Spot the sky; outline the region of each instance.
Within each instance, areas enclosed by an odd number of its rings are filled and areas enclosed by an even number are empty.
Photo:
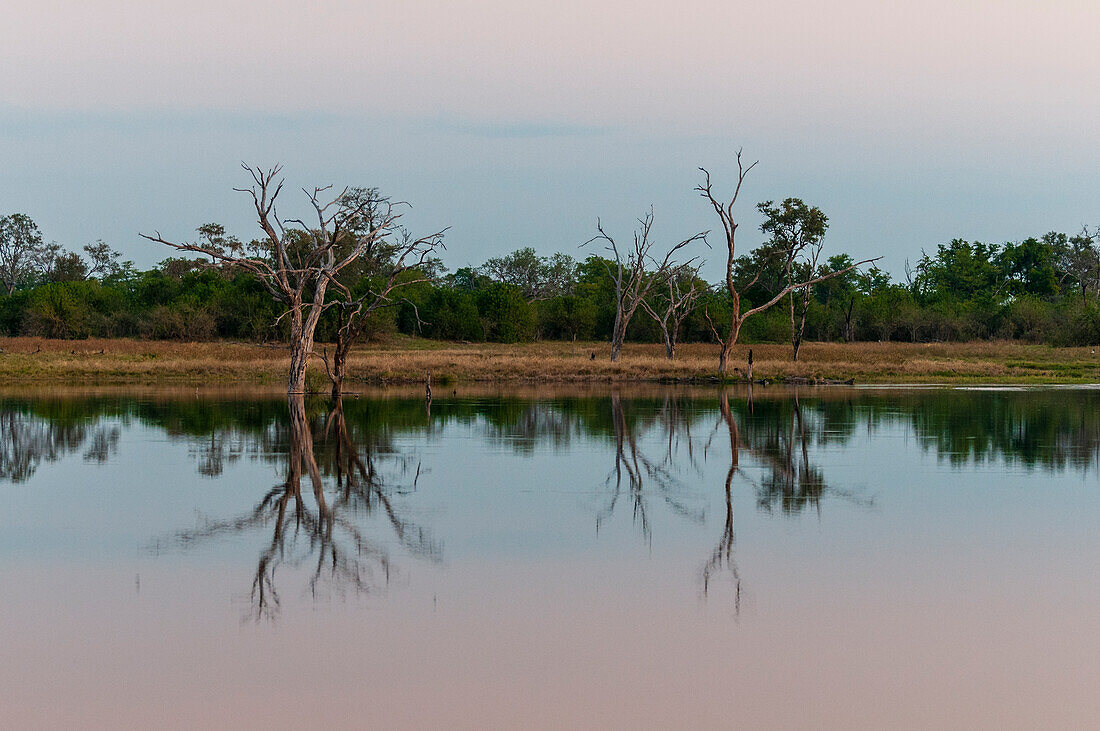
[[[0,213],[25,212],[38,222],[45,238],[75,249],[101,238],[144,267],[170,253],[137,235],[158,230],[168,238],[189,239],[204,222],[221,222],[242,239],[258,235],[247,197],[231,189],[249,182],[239,163],[284,164],[287,184],[279,209],[287,219],[304,213],[301,186],[376,186],[410,205],[404,222],[417,233],[449,227],[444,261],[453,270],[525,246],[583,257],[598,215],[610,233],[627,239],[637,218],[653,206],[659,247],[720,225],[694,188],[708,167],[718,192],[733,192],[737,149],[758,162],[739,199],[743,248],[759,244],[757,202],[794,196],[819,207],[831,218],[825,252],[883,257],[883,268],[901,277],[905,262],[953,238],[1004,241],[1100,223],[1100,44],[1100,4],[1092,0],[832,0],[662,2],[601,0],[531,3],[501,0],[301,1],[179,0],[10,0],[0,27]],[[707,277],[718,278],[725,252],[703,249]]]

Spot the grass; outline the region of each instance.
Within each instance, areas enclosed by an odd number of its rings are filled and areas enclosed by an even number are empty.
[[[545,342],[512,345],[490,344],[461,344],[403,338],[382,344],[366,344],[356,349],[349,360],[349,388],[357,384],[395,384],[421,382],[429,370],[435,383],[532,383],[709,381],[717,378],[717,346],[709,344],[682,345],[676,361],[665,359],[662,346],[654,344],[627,344],[618,363],[609,363],[609,344]],[[854,379],[859,383],[943,383],[992,382],[1015,383],[1100,383],[1100,358],[1089,348],[1057,348],[1012,342],[925,344],[887,343],[805,343],[797,363],[791,362],[789,345],[740,345],[734,350],[733,367],[743,369],[750,346],[754,352],[756,378]],[[279,387],[284,380],[289,356],[280,348],[224,342],[190,343],[117,339],[113,340],[54,341],[35,338],[0,338],[0,378],[9,385],[44,383],[97,384],[242,384]],[[326,387],[319,359],[311,383]]]

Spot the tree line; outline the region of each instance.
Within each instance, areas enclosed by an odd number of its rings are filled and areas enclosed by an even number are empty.
[[[705,169],[697,190],[721,226],[665,244],[654,240],[652,209],[627,234],[597,220],[594,237],[573,252],[542,256],[524,247],[476,266],[447,271],[438,257],[445,244],[445,231],[415,234],[402,224],[406,206],[375,188],[305,190],[306,219],[283,219],[275,206],[283,187],[280,169],[245,168],[252,183],[245,189],[262,235],[245,242],[213,223],[200,226],[191,241],[170,240],[157,233],[144,235],[179,254],[141,271],[101,240],[74,252],[45,241],[33,219],[18,213],[0,217],[0,334],[56,338],[127,337],[188,340],[227,339],[288,343],[292,353],[291,382],[300,384],[308,358],[321,357],[332,380],[339,382],[351,344],[395,335],[462,341],[598,340],[611,342],[611,359],[618,359],[624,342],[659,342],[671,359],[682,342],[719,342],[719,372],[725,371],[732,346],[738,342],[790,342],[795,360],[802,341],[960,341],[980,339],[1017,339],[1061,345],[1095,344],[1100,338],[1100,235],[1089,227],[1075,234],[1051,233],[1002,244],[955,239],[920,254],[899,282],[869,261],[824,250],[829,221],[823,211],[795,197],[756,204],[763,218],[754,247],[738,248],[739,197],[753,164],[743,165],[738,153],[738,176],[723,198]],[[726,263],[723,280],[714,286],[699,272],[710,245]]]

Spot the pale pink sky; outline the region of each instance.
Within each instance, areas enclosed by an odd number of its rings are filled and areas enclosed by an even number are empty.
[[[1100,3],[1078,0],[1049,3],[1015,0],[963,2],[575,2],[243,2],[231,0],[181,2],[48,0],[7,10],[0,32],[0,212],[28,209],[61,244],[102,236],[127,249],[135,232],[155,225],[182,234],[211,218],[248,226],[241,201],[225,200],[240,158],[286,161],[293,183],[380,184],[420,204],[424,225],[453,225],[451,264],[460,265],[529,242],[544,250],[573,248],[598,212],[626,226],[652,202],[670,237],[712,225],[690,194],[695,166],[708,165],[725,174],[738,144],[762,163],[750,201],[795,194],[823,206],[833,219],[833,246],[863,253],[881,249],[896,272],[904,258],[949,237],[1014,238],[1095,222],[1100,147],[1094,130],[1100,105]],[[116,202],[128,186],[141,202]]]

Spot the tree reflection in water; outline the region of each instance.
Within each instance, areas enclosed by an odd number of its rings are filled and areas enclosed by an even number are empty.
[[[120,426],[116,423],[91,422],[86,420],[63,422],[15,410],[0,410],[0,480],[21,483],[28,481],[42,462],[55,462],[65,455],[85,447],[84,460],[104,464],[117,449],[120,436]]]
[[[851,432],[854,420],[831,418],[829,413],[819,405],[815,408],[805,408],[797,391],[789,399],[761,401],[754,405],[750,398],[747,407],[750,413],[742,430],[741,446],[765,470],[762,479],[755,484],[757,506],[762,512],[795,515],[807,509],[814,509],[820,516],[821,502],[824,497],[840,498],[865,507],[873,506],[873,499],[828,484],[821,466],[811,463],[809,446],[827,444],[831,441],[846,441]]]
[[[614,464],[605,481],[613,490],[608,503],[597,515],[596,522],[597,531],[611,516],[624,492],[624,477],[626,481],[626,494],[631,502],[634,522],[639,525],[646,542],[652,540],[648,514],[646,485],[647,479],[665,504],[677,514],[694,522],[702,522],[706,516],[703,510],[690,507],[685,501],[684,483],[674,474],[673,445],[675,432],[686,428],[690,440],[690,426],[684,426],[677,399],[666,397],[664,406],[653,421],[668,431],[668,450],[662,462],[648,457],[638,443],[639,420],[629,413],[619,392],[610,397],[613,437],[615,449]]]
[[[386,584],[393,571],[391,556],[410,555],[438,561],[440,545],[404,515],[399,495],[415,486],[422,469],[416,457],[393,448],[394,435],[442,437],[450,426],[479,432],[489,453],[501,447],[527,457],[543,449],[569,453],[575,442],[602,444],[610,463],[605,483],[598,485],[597,530],[618,512],[627,513],[651,545],[660,508],[695,524],[705,525],[703,506],[712,490],[723,489],[725,516],[720,537],[700,573],[703,594],[713,593],[719,577],[729,578],[739,607],[741,581],[736,559],[734,503],[740,489],[751,491],[757,510],[785,518],[819,513],[830,497],[867,507],[872,501],[830,483],[815,455],[837,444],[864,450],[852,441],[855,434],[890,428],[954,469],[982,469],[991,462],[1049,473],[1094,471],[1100,459],[1100,391],[872,390],[835,389],[739,391],[704,393],[671,388],[533,398],[505,394],[463,399],[438,399],[428,414],[421,396],[366,399],[319,409],[316,402],[125,396],[38,397],[0,396],[0,482],[48,485],[50,481],[32,482],[42,466],[74,453],[94,464],[109,462],[118,451],[123,428],[133,425],[187,443],[200,474],[214,478],[241,459],[274,462],[282,479],[244,515],[206,522],[172,537],[175,544],[191,545],[215,536],[263,529],[264,545],[256,564],[252,594],[258,616],[271,615],[279,604],[275,581],[295,567],[305,572],[307,591],[370,591]],[[730,447],[723,486],[705,483],[704,462],[727,459],[725,449],[710,449],[728,438]]]
[[[269,490],[249,513],[230,519],[207,522],[192,530],[178,532],[174,540],[186,547],[226,534],[238,533],[262,526],[271,526],[271,539],[259,554],[250,591],[255,618],[274,618],[281,603],[275,577],[280,568],[308,567],[308,591],[315,598],[323,583],[336,593],[367,593],[389,583],[392,567],[390,549],[364,525],[380,507],[400,546],[413,555],[435,561],[441,557],[441,548],[424,529],[401,516],[389,497],[398,487],[388,482],[378,464],[380,458],[369,438],[357,443],[348,427],[340,400],[325,417],[323,456],[330,460],[326,474],[335,476],[334,489],[328,491],[314,447],[313,427],[302,395],[288,396],[286,480]],[[302,488],[303,478],[307,483],[308,499]],[[407,460],[399,457],[398,464],[407,467]]]
[[[719,574],[726,574],[731,578],[734,590],[734,612],[739,615],[741,606],[741,579],[733,549],[735,541],[735,525],[732,498],[732,486],[734,477],[740,470],[740,434],[730,408],[728,391],[723,390],[719,399],[721,419],[727,428],[730,445],[730,466],[726,476],[724,487],[725,509],[725,520],[722,535],[716,547],[702,569],[702,579],[704,596],[709,596],[711,583]]]

